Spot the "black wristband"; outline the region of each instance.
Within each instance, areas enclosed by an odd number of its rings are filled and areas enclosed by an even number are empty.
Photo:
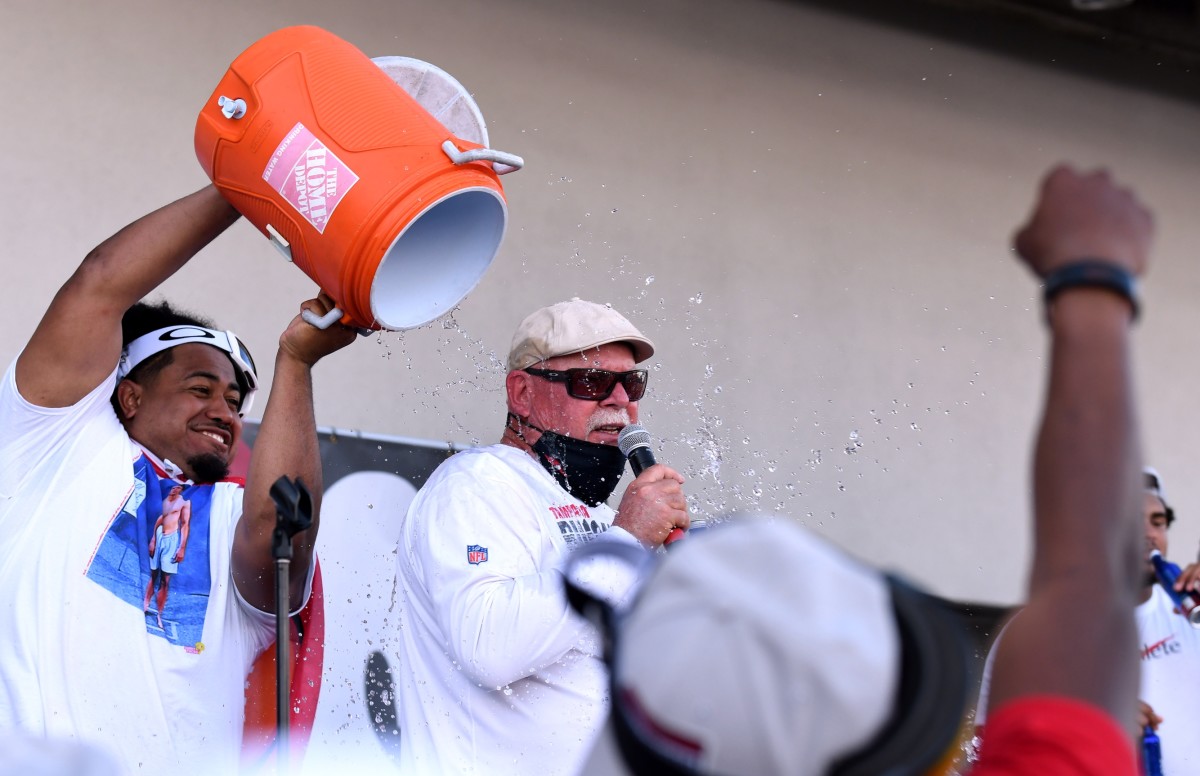
[[[1056,269],[1045,278],[1043,297],[1048,313],[1050,304],[1061,292],[1074,288],[1098,288],[1110,291],[1120,296],[1128,302],[1131,308],[1133,321],[1138,320],[1139,308],[1135,276],[1124,268],[1107,260],[1087,258],[1079,260]]]

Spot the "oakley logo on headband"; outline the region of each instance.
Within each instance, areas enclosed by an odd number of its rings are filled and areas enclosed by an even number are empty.
[[[207,339],[216,339],[216,333],[210,330],[204,328],[189,326],[182,326],[159,330],[158,340],[163,341]]]
[[[193,325],[177,325],[156,330],[135,339],[124,348],[118,368],[117,379],[124,379],[142,362],[166,350],[184,344],[195,343],[208,345],[224,352],[230,357],[241,392],[239,414],[244,415],[249,410],[258,387],[255,363],[248,349],[232,331],[219,331]]]

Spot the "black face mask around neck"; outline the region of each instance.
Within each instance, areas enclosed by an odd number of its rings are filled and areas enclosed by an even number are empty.
[[[516,419],[518,426],[512,429],[523,441],[524,437],[518,427],[522,424],[541,432],[541,437],[531,447],[541,464],[555,479],[562,488],[588,506],[594,507],[606,501],[614,491],[625,469],[626,459],[617,446],[593,443],[540,429],[510,414],[510,422]]]

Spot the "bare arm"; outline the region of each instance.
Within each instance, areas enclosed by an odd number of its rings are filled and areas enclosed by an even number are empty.
[[[274,560],[272,556],[272,540],[276,519],[275,506],[269,489],[281,475],[302,480],[313,496],[313,523],[311,528],[294,536],[289,586],[293,606],[300,601],[311,564],[318,530],[323,483],[313,404],[311,370],[318,360],[353,341],[357,335],[354,330],[337,324],[324,331],[312,327],[297,316],[281,336],[270,394],[253,452],[244,495],[243,514],[236,531],[232,557],[234,581],[243,597],[256,608],[270,612],[274,605]],[[323,296],[303,303],[302,307],[323,316],[333,305],[329,297]]]
[[[190,533],[190,520],[191,514],[190,501],[185,500],[181,507],[180,520],[181,542],[174,559],[176,563],[181,562],[184,557]]]
[[[96,387],[114,368],[121,352],[121,318],[124,312],[177,271],[198,251],[233,223],[239,215],[211,185],[135,221],[93,249],[56,295],[16,364],[17,388],[28,401],[43,407],[60,407],[72,405]]]
[[[1122,723],[1132,723],[1137,685],[1136,630],[1133,615],[1137,589],[1140,506],[1138,430],[1130,375],[1129,304],[1107,290],[1075,289],[1062,293],[1051,310],[1051,357],[1044,413],[1036,444],[1034,464],[1035,551],[1028,605],[1009,627],[998,649],[992,689],[992,708],[1018,697],[1047,692],[1097,705]],[[1018,252],[1039,276],[1081,258],[1104,258],[1138,275],[1146,262],[1152,230],[1151,217],[1130,192],[1116,187],[1105,172],[1083,175],[1061,167],[1047,176],[1032,218],[1015,240]]]
[[[161,515],[156,521],[150,532],[151,533],[148,550],[148,554],[152,557],[155,553],[157,540],[157,530],[163,523],[163,518]]]

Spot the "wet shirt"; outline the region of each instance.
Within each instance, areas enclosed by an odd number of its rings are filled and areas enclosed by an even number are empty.
[[[396,635],[399,660],[398,682],[402,772],[416,774],[569,774],[578,771],[607,713],[607,679],[596,632],[574,613],[565,600],[560,569],[571,548],[607,532],[634,540],[620,528],[610,529],[614,514],[608,506],[588,507],[571,496],[528,454],[509,446],[495,445],[459,453],[440,466],[412,503],[403,524],[398,555],[396,606],[400,625]]]

